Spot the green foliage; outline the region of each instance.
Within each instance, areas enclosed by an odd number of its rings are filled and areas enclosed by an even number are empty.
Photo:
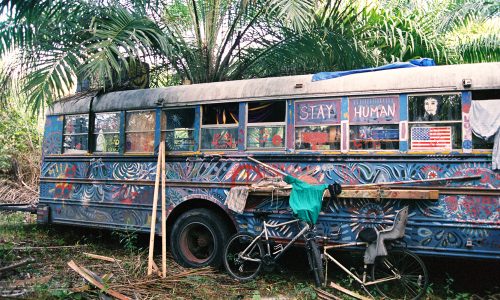
[[[138,246],[138,232],[135,230],[127,230],[123,231],[114,231],[113,230],[112,235],[117,237],[119,241],[120,245],[121,244],[125,251],[131,254],[136,254],[142,250],[143,249]]]
[[[36,151],[40,148],[41,136],[37,127],[37,119],[30,116],[22,112],[21,109],[13,105],[5,105],[0,111],[0,177],[3,173],[4,175],[13,173],[12,158],[19,153]]]
[[[299,281],[294,288],[298,298],[303,299],[317,299],[317,295],[314,289],[313,285],[300,282]]]

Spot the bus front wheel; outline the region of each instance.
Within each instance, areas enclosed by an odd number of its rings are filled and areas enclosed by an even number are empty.
[[[173,226],[170,238],[170,245],[173,258],[180,264],[185,267],[202,267],[206,266],[219,267],[222,263],[222,253],[229,234],[228,226],[221,220],[221,217],[211,210],[203,208],[189,210],[178,217]]]

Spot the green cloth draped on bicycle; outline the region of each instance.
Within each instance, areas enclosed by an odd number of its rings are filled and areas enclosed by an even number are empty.
[[[292,185],[292,189],[289,200],[290,207],[297,218],[310,224],[316,224],[321,208],[324,191],[329,186],[326,184],[312,185],[288,175],[284,179],[285,182]]]

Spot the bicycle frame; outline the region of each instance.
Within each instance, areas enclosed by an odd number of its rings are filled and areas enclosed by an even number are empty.
[[[389,268],[393,274],[393,276],[391,276],[372,281],[366,281],[367,264],[364,264],[363,274],[362,278],[354,274],[341,263],[333,257],[326,251],[330,249],[342,248],[354,246],[358,246],[367,245],[367,243],[363,242],[351,242],[353,243],[338,244],[340,245],[325,246],[324,249],[323,254],[326,259],[325,274],[325,282],[327,282],[328,266],[328,260],[333,262],[345,272],[360,284],[364,286],[368,286],[379,283],[398,279],[402,277],[394,271],[392,266],[389,266],[387,262],[384,262]]]
[[[292,220],[281,223],[275,224],[270,224],[264,221],[264,228],[262,232],[257,236],[255,238],[239,255],[240,258],[244,260],[259,262],[261,259],[254,259],[246,256],[249,250],[253,250],[253,248],[260,239],[261,239],[263,235],[266,242],[266,248],[267,252],[266,254],[270,256],[273,260],[279,259],[283,253],[297,241],[297,239],[304,235],[311,227],[306,223],[304,227],[292,238],[292,240],[286,243],[285,247],[283,247],[274,252],[271,252],[271,247],[269,241],[269,233],[268,228],[275,228],[285,226],[294,223],[300,222],[300,220]]]

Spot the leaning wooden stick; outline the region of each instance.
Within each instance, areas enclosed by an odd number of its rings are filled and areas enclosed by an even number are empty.
[[[161,223],[162,248],[162,277],[166,279],[166,193],[166,172],[165,153],[165,149],[166,148],[162,147],[161,159],[162,163],[161,178],[162,183],[161,188],[162,188],[161,193],[161,204],[162,208]],[[161,143],[164,145],[164,142]]]
[[[156,221],[157,207],[159,187],[160,176],[161,166],[161,155],[163,147],[163,143],[160,144],[157,166],[155,182],[154,195],[152,207],[151,223],[150,232],[149,254],[148,259],[148,266],[147,275],[151,275],[153,272],[153,257],[154,245],[155,233]]]
[[[288,174],[278,169],[260,161],[250,156],[247,156],[248,160],[252,161],[266,168],[284,176],[287,176]]]
[[[364,184],[348,185],[342,185],[342,189],[357,188],[376,187],[390,185],[394,185],[422,183],[435,182],[448,181],[471,180],[480,179],[482,175],[476,175],[472,176],[464,176],[441,178],[425,179],[402,181],[385,182]],[[285,176],[290,175],[276,168],[262,162],[248,155],[248,160],[252,161],[268,169]]]

